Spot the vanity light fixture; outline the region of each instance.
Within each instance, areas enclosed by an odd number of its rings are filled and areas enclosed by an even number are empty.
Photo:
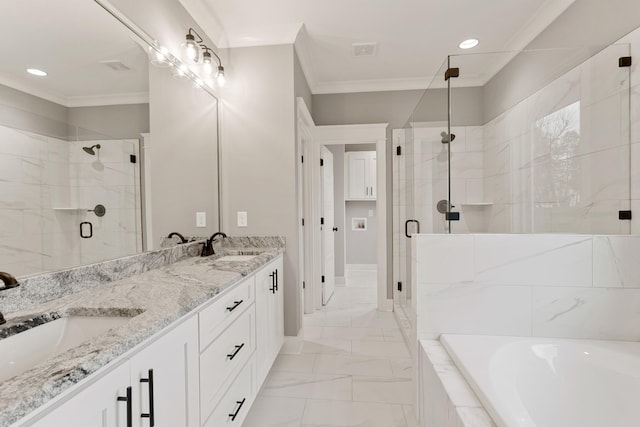
[[[171,65],[171,62],[169,58],[170,54],[167,48],[163,46],[158,46],[154,47],[150,46],[148,49],[151,64],[158,67],[167,67]]]
[[[44,77],[48,75],[46,72],[39,69],[33,68],[29,68],[25,70],[27,71],[27,73],[40,77]]]
[[[479,40],[477,39],[472,38],[470,39],[465,40],[459,44],[459,48],[464,49],[470,49],[475,47],[479,44]]]
[[[220,57],[211,49],[202,43],[201,47],[203,50],[203,70],[207,75],[211,75],[213,72],[213,68],[212,53],[216,58],[218,63],[217,70],[216,79],[218,86],[224,86],[225,82],[224,68],[221,61]]]
[[[198,63],[200,59],[200,49],[199,44],[203,42],[203,40],[197,32],[193,28],[189,28],[188,32],[185,37],[186,39],[183,45],[185,52],[187,58],[193,62]],[[199,38],[196,40],[195,35]]]

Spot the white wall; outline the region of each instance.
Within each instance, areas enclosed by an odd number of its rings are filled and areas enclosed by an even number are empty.
[[[345,218],[346,234],[346,264],[364,264],[377,265],[377,213],[375,201],[346,201]],[[367,226],[367,230],[353,230],[352,225],[353,218],[366,218]]]
[[[640,272],[636,257],[640,250],[640,236],[605,236],[533,234],[526,235],[468,234],[464,235],[414,235],[412,250],[414,254],[412,286],[416,296],[417,330],[418,339],[436,338],[443,333],[556,337],[626,340],[635,341],[640,340]]]
[[[285,334],[297,335],[301,321],[299,298],[300,287],[298,277],[298,236],[296,178],[295,113],[293,76],[294,70],[294,45],[279,45],[266,47],[234,48],[229,53],[229,82],[224,91],[222,138],[223,229],[230,235],[277,235],[286,237],[286,250],[284,262],[285,280]],[[248,227],[237,228],[236,216],[238,211],[248,212]]]
[[[216,100],[201,89],[194,87],[190,81],[174,79],[168,70],[150,67],[150,145],[144,147],[150,159],[150,177],[151,211],[154,247],[159,248],[163,237],[174,231],[187,235],[206,236],[218,231],[218,202],[217,191],[218,187],[217,158],[217,107]],[[206,212],[206,227],[197,229],[195,225],[196,212]]]

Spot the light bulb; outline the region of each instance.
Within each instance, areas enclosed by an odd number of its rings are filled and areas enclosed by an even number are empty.
[[[216,78],[218,86],[224,86],[225,82],[224,67],[220,66],[218,68],[218,73]]]
[[[206,49],[203,53],[203,61],[202,59],[203,65],[203,70],[205,74],[210,75],[213,71],[212,60],[211,53],[207,50]]]
[[[190,60],[194,62],[199,62],[200,49],[198,44],[195,40],[195,38],[192,34],[188,33],[186,36],[186,40],[183,44],[185,51],[186,57]]]

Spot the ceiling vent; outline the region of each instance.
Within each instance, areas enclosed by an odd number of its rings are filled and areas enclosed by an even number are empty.
[[[131,68],[127,66],[119,60],[102,60],[104,61],[100,61],[100,63],[115,71],[127,71],[131,70]]]
[[[369,42],[367,43],[356,43],[352,44],[352,54],[354,57],[375,56],[377,51],[377,43],[373,42]]]

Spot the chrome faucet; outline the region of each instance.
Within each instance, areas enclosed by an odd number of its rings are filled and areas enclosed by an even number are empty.
[[[182,241],[178,244],[183,243],[181,244],[189,242],[188,241],[183,235],[177,232],[172,232],[166,237],[168,238],[172,238],[173,236],[177,236]]]
[[[4,272],[0,272],[0,279],[4,284],[4,286],[0,288],[0,291],[11,289],[19,286],[19,284],[15,277],[8,273]],[[6,321],[2,313],[0,311],[0,325],[5,324]]]
[[[223,238],[227,238],[227,235],[223,232],[216,232],[207,240],[203,247],[201,254],[202,257],[209,256],[215,254],[215,252],[213,248],[213,244],[215,243],[216,239],[216,237],[220,236]]]

